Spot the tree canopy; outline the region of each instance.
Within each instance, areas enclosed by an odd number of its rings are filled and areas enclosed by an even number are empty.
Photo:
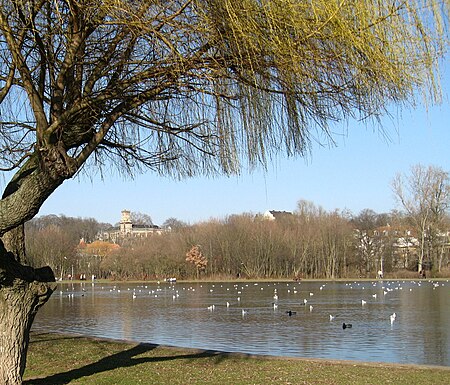
[[[277,152],[303,156],[307,153],[313,140],[331,138],[328,122],[350,119],[377,119],[393,104],[411,103],[419,90],[432,102],[439,100],[438,58],[444,55],[448,45],[448,0],[337,1],[259,0],[142,0],[65,0],[0,0],[0,168],[13,174],[0,202],[0,235],[34,216],[47,197],[65,180],[84,170],[93,176],[111,167],[131,173],[149,169],[162,174],[181,177],[199,174],[236,173],[244,166],[264,165]]]

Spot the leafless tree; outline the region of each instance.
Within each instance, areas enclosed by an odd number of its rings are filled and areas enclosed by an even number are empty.
[[[176,218],[171,217],[171,218],[166,219],[163,224],[163,228],[169,228],[175,230],[188,226],[188,224]]]
[[[150,227],[154,225],[152,220],[150,216],[147,214],[142,213],[138,212],[131,212],[130,217],[131,215],[131,220],[134,225],[138,225]]]
[[[433,166],[424,166],[419,164],[412,167],[408,175],[397,174],[392,182],[392,188],[395,196],[402,207],[412,221],[419,238],[420,251],[418,257],[418,262],[417,267],[420,273],[423,269],[424,259],[427,251],[430,252],[436,244],[436,241],[439,235],[443,230],[442,224],[447,215],[450,203],[450,181],[448,173],[439,167]]]

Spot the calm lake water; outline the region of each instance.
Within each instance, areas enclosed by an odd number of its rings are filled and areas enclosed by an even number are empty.
[[[174,346],[268,355],[450,366],[450,281],[385,281],[370,282],[301,282],[259,283],[249,282],[227,283],[170,284],[166,283],[142,285],[125,284],[107,285],[97,283],[61,284],[48,302],[39,312],[33,325],[33,331],[69,332],[90,336],[129,340]],[[353,327],[343,329],[343,323],[350,323]],[[395,320],[391,323],[390,316],[396,314]],[[290,317],[287,311],[295,312]]]

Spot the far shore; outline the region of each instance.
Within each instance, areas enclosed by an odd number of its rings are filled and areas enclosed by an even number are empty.
[[[122,280],[108,279],[97,279],[93,280],[89,279],[84,280],[74,279],[73,280],[69,279],[57,280],[56,283],[95,283],[112,284],[133,283],[137,284],[144,283],[150,284],[165,283],[187,283],[191,284],[196,283],[206,283],[211,282],[215,283],[238,282],[277,282],[290,283],[313,282],[345,282],[354,281],[358,282],[391,281],[450,281],[450,276],[448,277],[410,278],[389,277],[379,278],[356,278],[352,277],[346,278],[308,278],[295,280],[287,278],[207,278],[195,280],[193,279],[178,279],[172,282],[168,281],[164,278],[160,279],[151,279],[147,280],[127,279]]]

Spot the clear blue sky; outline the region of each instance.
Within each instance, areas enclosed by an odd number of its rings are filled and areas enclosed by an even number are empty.
[[[41,209],[39,215],[51,214],[94,218],[101,222],[115,223],[120,220],[120,210],[127,209],[150,215],[155,224],[162,224],[166,219],[173,217],[191,224],[212,218],[224,218],[228,215],[246,212],[259,213],[268,209],[294,211],[299,200],[303,199],[311,201],[327,210],[348,209],[357,215],[362,209],[369,208],[379,213],[388,212],[397,207],[390,186],[392,179],[397,172],[407,173],[412,165],[418,164],[438,166],[450,172],[450,107],[449,96],[450,74],[446,73],[443,83],[444,97],[442,105],[426,110],[422,107],[405,112],[393,123],[386,118],[384,128],[391,138],[387,140],[375,128],[351,123],[348,127],[338,126],[336,130],[347,134],[336,136],[337,147],[332,148],[315,146],[309,159],[281,159],[269,167],[267,172],[259,171],[237,177],[198,178],[179,181],[159,177],[151,173],[138,176],[135,180],[125,180],[119,176],[109,177],[104,181],[97,179],[92,182],[84,179],[66,181],[47,201]],[[443,69],[448,71],[448,64]]]

